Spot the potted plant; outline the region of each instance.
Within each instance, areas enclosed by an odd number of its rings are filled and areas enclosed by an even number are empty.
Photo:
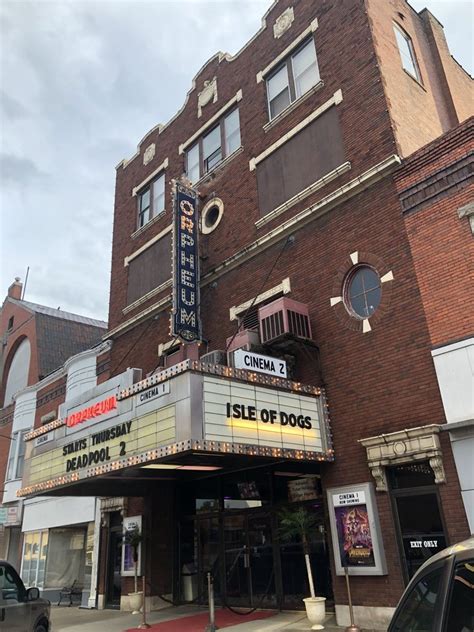
[[[316,597],[310,559],[310,540],[316,528],[316,520],[305,508],[301,507],[294,511],[288,510],[281,511],[279,515],[280,523],[279,533],[282,540],[290,540],[296,538],[302,542],[310,592],[310,597],[303,599],[305,605],[307,616],[312,626],[311,630],[324,630],[323,624],[326,615],[325,610],[325,605],[326,597]]]
[[[144,599],[143,591],[138,591],[138,565],[139,547],[143,540],[143,536],[138,525],[136,525],[131,529],[125,531],[123,538],[123,543],[131,548],[134,567],[134,593],[129,593],[130,605],[133,614],[139,613],[143,603],[143,597]]]

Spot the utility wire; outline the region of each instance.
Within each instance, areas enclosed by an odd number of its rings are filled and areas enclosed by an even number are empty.
[[[262,284],[258,292],[247,309],[244,314],[239,320],[244,321],[247,315],[250,311],[254,305],[258,297],[262,292],[268,281],[273,271],[284,252],[288,244],[293,242],[293,237],[289,235],[274,262]],[[239,332],[241,325],[240,321],[234,334],[226,346],[225,352],[227,352],[230,346]]]
[[[141,340],[146,333],[147,333],[151,326],[154,321],[154,317],[151,317],[149,321],[147,326],[137,338],[117,364],[115,365],[114,369],[117,369],[124,361],[136,346]]]
[[[289,243],[293,241],[291,234],[286,240],[278,255],[273,263],[258,292],[245,312],[241,320],[244,320],[247,315],[254,305],[258,297],[268,282],[269,279]],[[148,331],[151,325],[154,321],[154,317],[151,317],[147,327],[142,332],[120,360],[115,366],[116,369],[122,364]],[[240,329],[240,322],[234,334],[227,345],[225,351],[227,351],[237,335]],[[182,332],[178,331],[171,343],[170,348],[173,347]],[[203,291],[201,289],[200,296],[200,301],[198,309],[201,307],[203,295]],[[159,368],[160,364],[159,364],[153,369],[152,374]],[[212,286],[208,285],[205,289],[206,291]]]

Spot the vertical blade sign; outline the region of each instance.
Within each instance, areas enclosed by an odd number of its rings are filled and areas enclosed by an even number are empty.
[[[185,342],[193,342],[201,340],[201,327],[199,309],[200,305],[199,294],[199,283],[198,214],[197,193],[193,189],[175,181],[174,200],[173,246],[173,296],[172,335],[180,338]]]

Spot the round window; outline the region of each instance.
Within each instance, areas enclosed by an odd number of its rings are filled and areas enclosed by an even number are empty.
[[[381,283],[379,274],[371,267],[364,265],[355,267],[346,278],[344,290],[344,299],[346,307],[351,314],[356,317],[362,319],[368,318],[373,314],[380,304],[381,298]]]
[[[205,216],[204,221],[207,228],[211,228],[215,225],[219,218],[219,208],[216,206],[211,206]]]
[[[222,218],[224,210],[224,205],[221,199],[217,198],[214,198],[206,204],[202,210],[201,230],[203,234],[210,234],[218,225]]]

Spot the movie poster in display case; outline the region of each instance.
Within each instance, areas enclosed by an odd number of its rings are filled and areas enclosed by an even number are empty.
[[[372,483],[363,484],[333,488],[327,490],[333,548],[337,575],[344,575],[344,567],[352,575],[382,575],[387,574],[386,565],[380,526],[378,518],[374,489]]]
[[[128,576],[133,577],[135,574],[135,565],[133,559],[133,550],[130,545],[122,541],[122,551],[121,572],[121,576]],[[133,516],[131,517],[125,517],[123,521],[123,534],[125,537],[125,533],[134,529],[138,529],[141,534],[142,530],[142,516]],[[139,543],[138,550],[137,576],[141,576],[142,572],[142,545]]]

